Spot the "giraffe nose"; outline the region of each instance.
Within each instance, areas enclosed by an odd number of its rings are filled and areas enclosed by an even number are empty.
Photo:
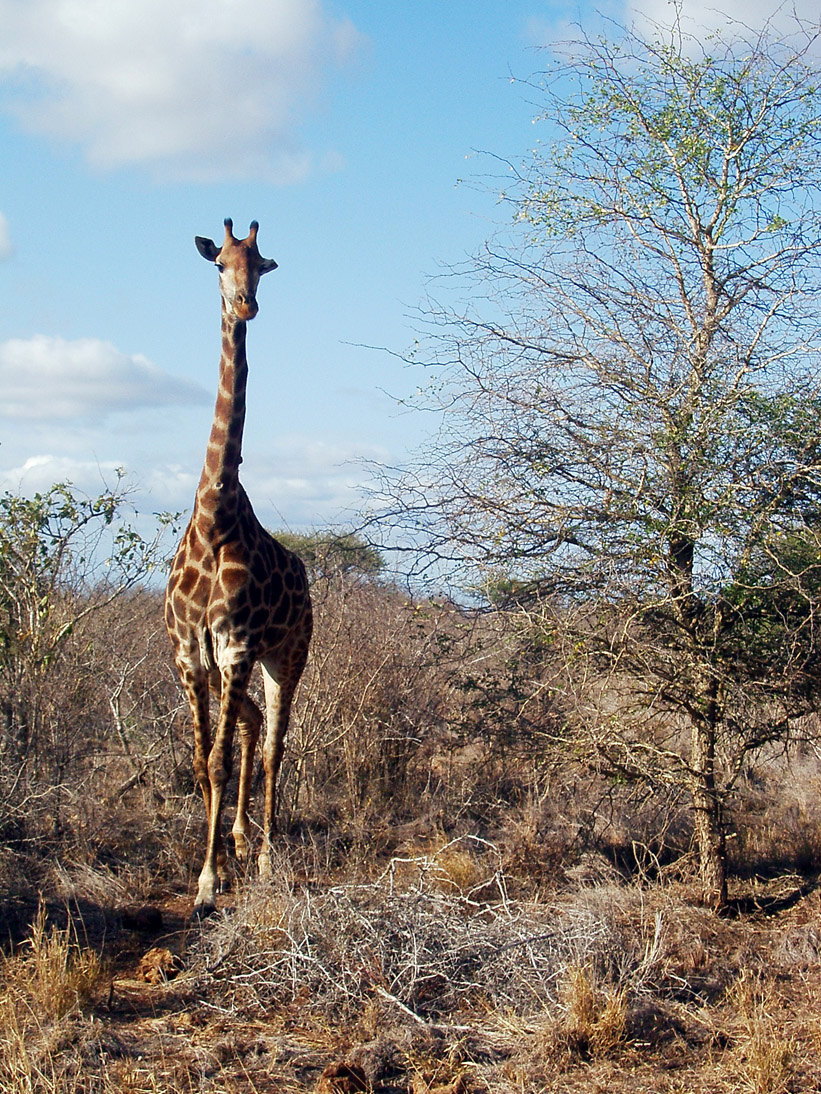
[[[246,320],[254,318],[258,312],[258,305],[255,296],[241,292],[238,292],[235,296],[234,305],[237,316],[241,319]]]

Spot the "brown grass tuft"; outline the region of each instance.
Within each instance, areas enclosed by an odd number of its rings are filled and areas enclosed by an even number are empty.
[[[42,1020],[58,1020],[88,1002],[103,975],[102,962],[97,954],[80,946],[72,928],[48,927],[46,907],[41,900],[26,948],[3,962],[2,977],[6,996],[16,996],[24,1000]]]
[[[576,965],[567,968],[561,990],[561,1004],[565,1012],[564,1031],[572,1048],[581,1056],[600,1058],[608,1056],[625,1039],[627,1020],[627,996],[624,987],[607,987],[597,984],[595,975],[590,968]]]
[[[81,1011],[99,985],[103,974],[103,965],[98,955],[80,946],[71,928],[48,927],[45,905],[41,902],[27,943],[20,952],[4,959],[0,968],[0,1089],[6,1094],[68,1094],[78,1088],[75,1076],[69,1074],[69,1049],[87,1037],[87,1024],[82,1021]]]
[[[735,1038],[734,1054],[738,1067],[739,1089],[750,1094],[786,1094],[790,1087],[793,1061],[796,1055],[797,1044],[793,1039],[785,1036],[783,1030],[773,1016],[777,1001],[773,984],[759,973],[744,969],[727,991],[727,998],[737,1016],[739,1028]]]

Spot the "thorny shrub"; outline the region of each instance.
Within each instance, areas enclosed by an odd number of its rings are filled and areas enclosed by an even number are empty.
[[[567,878],[601,882],[631,875],[649,882],[687,872],[691,834],[686,797],[678,786],[642,786],[614,778],[564,738],[561,699],[551,687],[550,651],[535,650],[526,630],[500,612],[474,613],[446,600],[416,599],[375,573],[329,567],[316,575],[312,589],[317,621],[311,657],[296,699],[280,782],[280,821],[297,845],[315,847],[314,877],[344,868],[372,876],[391,855],[423,853],[432,846],[472,832],[496,843],[518,896],[542,894]],[[60,892],[87,897],[99,904],[123,890],[148,897],[154,888],[189,884],[202,850],[203,810],[192,776],[190,716],[171,662],[159,591],[137,588],[87,613],[94,589],[61,594],[78,600],[68,613],[77,622],[64,636],[37,698],[37,731],[22,750],[0,726],[0,892],[9,895],[56,884]],[[770,757],[748,766],[726,813],[741,835],[729,844],[736,866],[820,862],[815,786],[820,777],[817,758],[810,750]],[[451,876],[473,868],[452,851]],[[778,823],[767,805],[776,799]]]
[[[392,861],[383,876],[369,883],[331,885],[319,890],[297,882],[285,861],[279,863],[273,892],[269,884],[250,884],[241,892],[236,911],[207,923],[192,947],[192,974],[218,993],[221,1005],[256,1016],[298,1001],[301,1013],[348,1019],[362,1012],[371,999],[381,1000],[422,1022],[455,1022],[463,1011],[475,1008],[536,1019],[548,1009],[567,1009],[566,985],[573,970],[588,969],[608,998],[587,1021],[587,1038],[603,1050],[606,1035],[618,1040],[614,1003],[641,996],[662,981],[665,953],[662,915],[636,915],[635,898],[618,889],[596,891],[564,907],[510,900],[498,850],[484,842],[467,837],[459,841],[465,854],[477,851],[475,883],[460,892],[447,871],[453,860],[453,842],[429,855]]]

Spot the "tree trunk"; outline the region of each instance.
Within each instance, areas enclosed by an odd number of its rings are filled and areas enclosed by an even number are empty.
[[[694,830],[703,902],[719,912],[727,903],[726,848],[720,802],[715,783],[715,750],[718,683],[713,677],[703,692],[703,712],[692,723],[691,789],[694,813]]]

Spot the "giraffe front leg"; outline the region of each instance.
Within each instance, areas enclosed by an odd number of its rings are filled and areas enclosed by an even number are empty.
[[[207,677],[204,672],[190,670],[185,663],[178,664],[179,672],[190,706],[193,725],[193,768],[196,781],[202,795],[207,819],[210,817],[211,799],[210,784],[207,765],[210,751],[209,698]]]
[[[206,850],[205,861],[198,880],[198,893],[195,903],[195,913],[199,918],[204,918],[213,913],[216,907],[216,894],[230,889],[230,871],[222,833],[218,830],[215,837],[215,851],[212,857]],[[221,810],[221,791],[216,802],[217,795],[212,796],[211,810],[216,813]],[[209,841],[211,837],[211,827],[209,823]]]
[[[211,750],[209,715],[209,678],[194,658],[189,656],[177,660],[180,678],[189,701],[193,725],[193,767],[195,779],[202,795],[206,818],[206,828],[210,833],[213,808],[212,784],[209,773],[209,761]],[[220,836],[218,832],[213,873],[213,879],[207,876],[200,879],[200,891],[207,893],[212,889],[216,891],[218,879],[226,873],[226,857]],[[219,680],[211,678],[211,685],[218,696],[220,691]]]
[[[210,777],[208,773],[208,761],[211,749],[210,740],[207,735],[198,749],[197,742],[197,735],[195,727],[195,769],[204,799],[206,816],[206,830],[210,830],[210,819],[213,806]],[[221,827],[217,830],[216,863],[216,891],[223,891],[230,887],[230,872]],[[212,669],[208,675],[208,685],[219,701],[221,695],[221,679],[218,671]],[[204,698],[206,719],[208,716],[208,696],[207,689]]]
[[[224,853],[221,831],[221,816],[224,792],[231,773],[233,735],[243,700],[249,673],[245,665],[231,665],[222,674],[219,723],[208,758],[207,768],[211,791],[207,844],[204,862],[199,879],[199,886],[194,908],[196,916],[205,917],[215,910],[219,879],[219,859]]]
[[[222,805],[224,789],[229,777],[219,759],[222,752],[216,739],[209,758],[209,771],[211,778],[211,797],[209,810],[206,852],[198,881],[198,890],[194,906],[195,915],[204,919],[216,910],[216,895],[226,887],[227,871],[227,861],[220,829]]]
[[[240,739],[241,757],[236,815],[232,831],[237,859],[243,865],[248,862],[250,854],[250,825],[248,812],[253,774],[254,759],[262,722],[262,715],[256,704],[246,695],[238,722]]]
[[[224,757],[224,741],[218,733],[208,757],[209,792],[206,810],[207,824],[206,849],[203,864],[198,881],[198,890],[194,906],[194,914],[202,919],[213,913],[216,908],[216,895],[222,886],[220,874],[225,871],[225,854],[220,830],[222,801],[224,788],[228,778]]]

